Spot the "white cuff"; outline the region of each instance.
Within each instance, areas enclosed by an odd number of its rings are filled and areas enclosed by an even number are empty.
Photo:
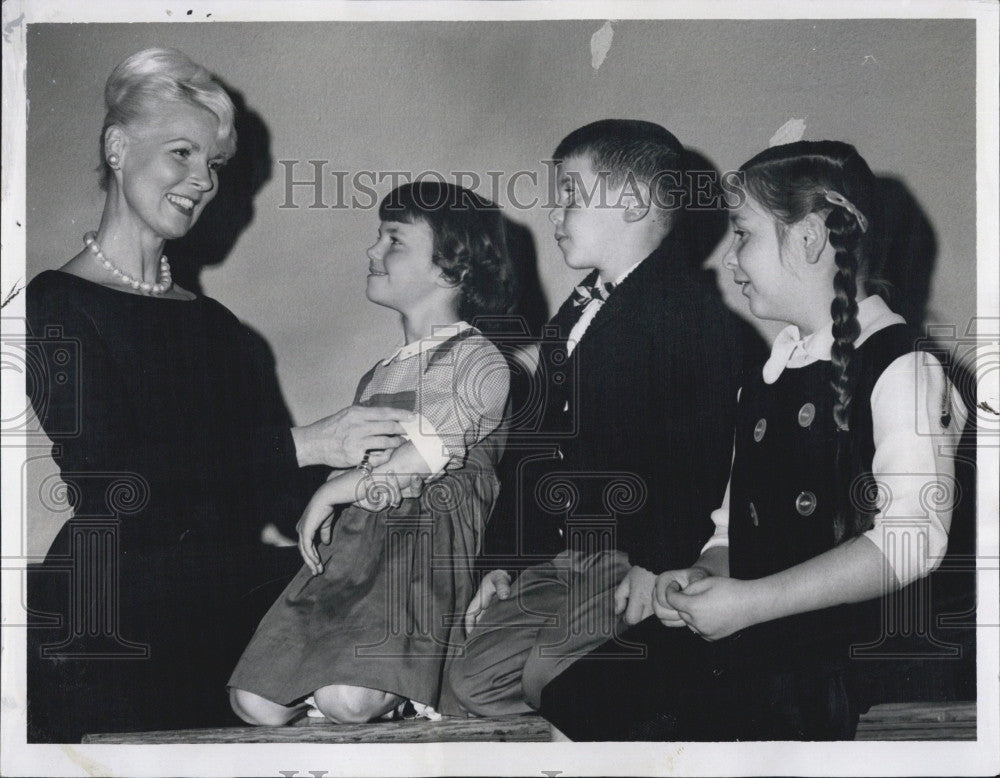
[[[416,449],[427,465],[432,476],[442,472],[451,459],[446,447],[434,427],[425,416],[418,414],[413,420],[400,422],[408,439],[413,443]]]

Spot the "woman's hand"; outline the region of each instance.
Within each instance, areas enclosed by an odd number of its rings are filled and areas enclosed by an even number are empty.
[[[422,491],[424,482],[428,475],[426,464],[417,450],[410,442],[389,452],[375,451],[370,452],[369,461],[374,466],[374,470],[359,481],[355,495],[354,504],[374,513],[389,507],[398,508],[404,498],[419,497]]]
[[[367,450],[387,452],[403,444],[404,429],[399,422],[409,420],[414,416],[411,412],[385,407],[351,406],[308,425],[291,428],[299,466],[323,464],[336,468],[348,468],[357,465]],[[380,452],[377,458],[373,455],[369,460],[374,467],[382,464],[388,457]]]
[[[697,634],[708,640],[722,639],[756,622],[753,595],[753,582],[724,577],[708,576],[688,585],[681,591],[668,584],[665,590],[665,598],[669,607],[676,611],[683,622]]]
[[[667,592],[672,591],[681,591],[691,584],[701,580],[708,576],[707,570],[698,567],[667,571],[659,575],[656,579],[653,595],[653,610],[658,619],[667,627],[682,627],[686,624],[678,612],[667,602]]]

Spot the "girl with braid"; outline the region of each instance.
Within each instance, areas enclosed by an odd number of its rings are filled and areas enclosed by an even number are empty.
[[[609,643],[568,669],[543,689],[540,709],[558,733],[575,740],[814,740],[853,739],[863,702],[849,666],[850,648],[875,612],[878,598],[931,572],[944,556],[951,517],[954,463],[940,453],[960,435],[963,419],[942,366],[931,354],[915,351],[917,334],[870,289],[875,281],[870,245],[876,183],[869,166],[851,145],[834,141],[800,142],[769,148],[744,164],[745,198],[731,213],[734,237],[724,261],[758,318],[789,322],[778,336],[766,363],[745,378],[741,391],[730,480],[722,506],[712,513],[716,530],[693,567],[659,574],[652,597],[656,619],[648,619],[623,636],[648,646],[645,660],[623,660]]]

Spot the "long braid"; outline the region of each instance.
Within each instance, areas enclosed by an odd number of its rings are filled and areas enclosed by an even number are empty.
[[[835,376],[831,383],[837,399],[834,409],[834,417],[838,430],[849,431],[849,411],[853,389],[851,362],[854,351],[854,344],[860,333],[860,328],[857,318],[858,306],[856,300],[857,291],[856,276],[858,265],[857,249],[860,231],[854,218],[839,208],[833,208],[826,220],[826,225],[830,232],[830,243],[836,251],[835,258],[837,269],[833,282],[835,297],[831,304],[832,330],[834,341],[831,351]]]
[[[856,379],[856,366],[853,360],[855,349],[854,344],[861,332],[857,317],[858,307],[856,299],[857,291],[858,247],[860,240],[860,228],[855,218],[842,208],[834,207],[826,219],[826,225],[830,232],[830,242],[836,252],[835,259],[837,270],[833,280],[835,297],[831,304],[832,330],[834,342],[831,348],[831,359],[833,374],[831,385],[836,397],[833,414],[837,428],[836,469],[838,481],[843,481],[851,471],[851,450],[850,411]],[[834,533],[836,543],[859,531],[860,516],[850,497],[850,484],[838,483],[838,508],[834,522]]]

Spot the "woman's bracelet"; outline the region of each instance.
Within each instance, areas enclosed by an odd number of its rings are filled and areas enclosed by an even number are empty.
[[[374,469],[370,461],[371,448],[370,450],[366,450],[360,463],[358,464],[356,469],[363,471],[366,477],[371,475]]]

